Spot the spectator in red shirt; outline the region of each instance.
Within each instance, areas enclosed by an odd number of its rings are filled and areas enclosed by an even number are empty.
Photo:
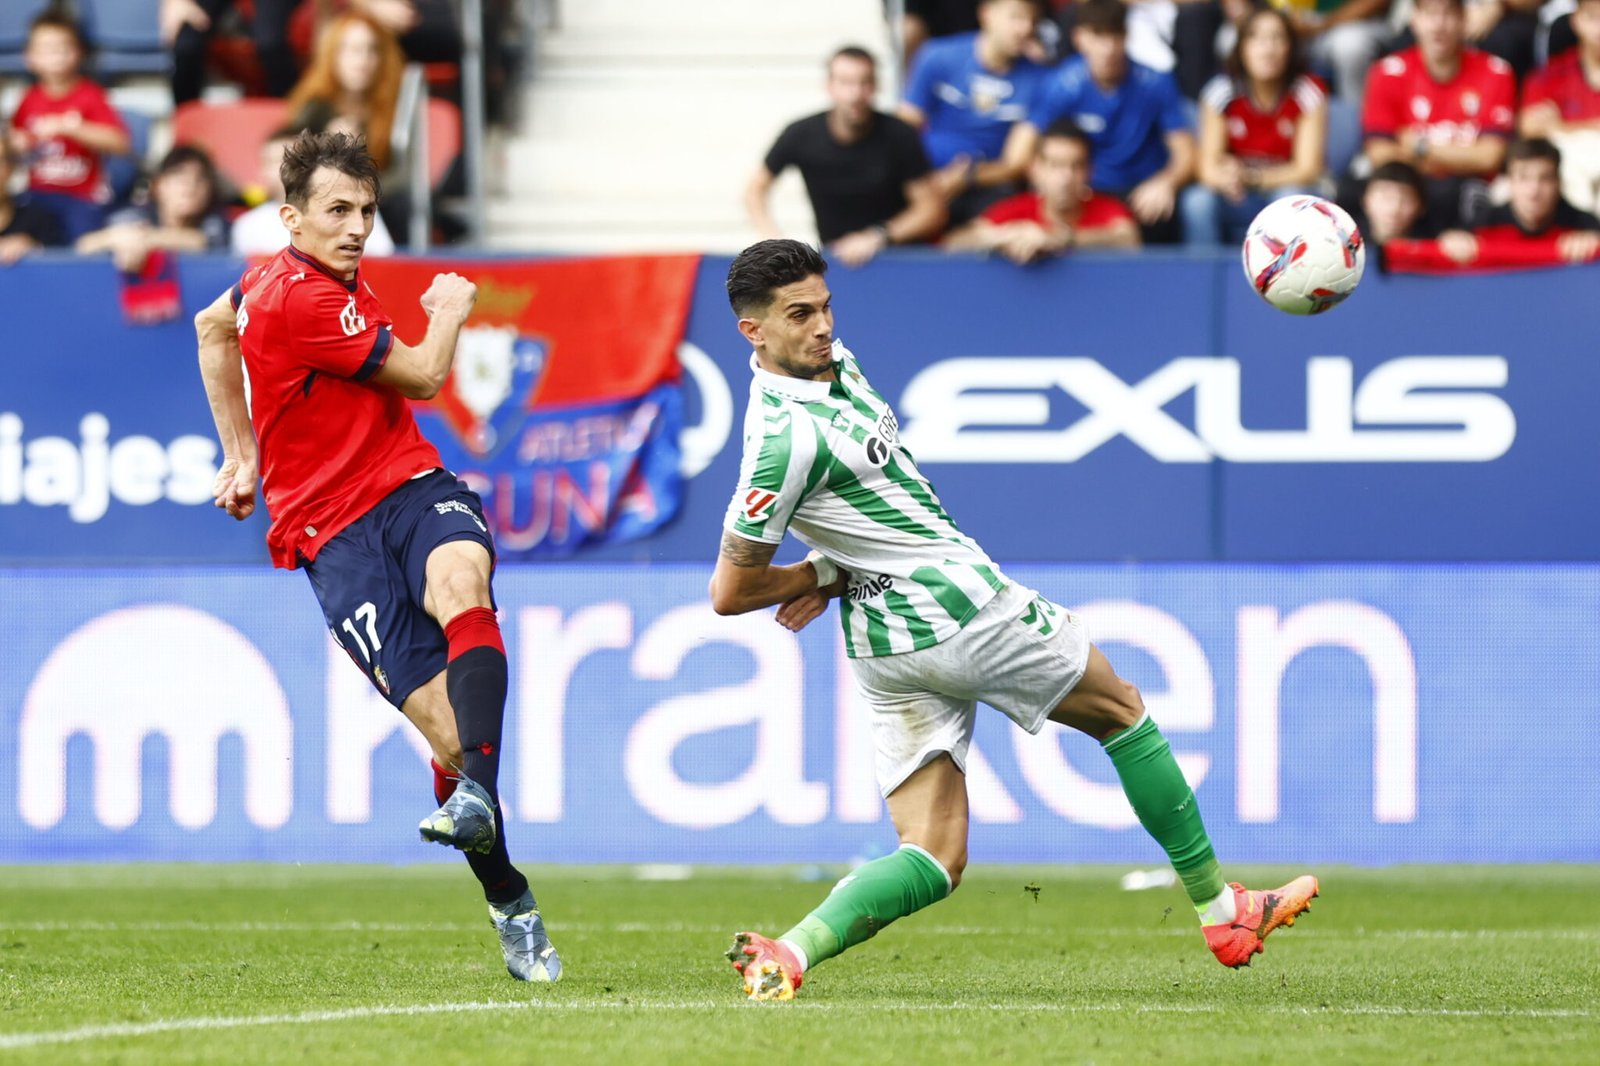
[[[1533,74],[1526,85],[1518,129],[1523,137],[1545,137],[1557,146],[1562,155],[1562,196],[1578,209],[1593,212],[1600,206],[1600,0],[1579,0],[1570,20],[1578,47],[1552,58],[1548,64]]]
[[[998,202],[964,227],[952,232],[943,242],[946,249],[996,251],[1018,263],[1028,263],[1075,248],[1137,248],[1141,246],[1140,225],[1125,205],[1113,195],[1092,190],[1092,140],[1068,119],[1051,124],[1039,138],[1028,173],[1032,190]]]
[[[1451,260],[1462,265],[1527,265],[1586,262],[1600,254],[1600,219],[1570,205],[1561,197],[1559,175],[1561,158],[1559,150],[1548,140],[1538,138],[1516,141],[1507,152],[1506,171],[1510,201],[1492,210],[1483,224],[1468,232],[1458,229],[1445,232],[1439,237],[1439,249]]]
[[[12,118],[10,137],[14,148],[27,159],[29,171],[28,187],[34,204],[52,213],[69,241],[103,225],[111,191],[105,179],[101,155],[125,155],[130,149],[129,134],[101,88],[79,72],[86,49],[77,23],[61,14],[47,12],[32,20],[24,59],[36,82],[23,96]]]
[[[1516,86],[1510,66],[1501,59],[1464,46],[1465,19],[1461,0],[1418,0],[1410,21],[1417,45],[1384,58],[1370,70],[1362,123],[1365,159],[1373,168],[1397,159],[1413,165],[1427,180],[1429,213],[1444,226],[1473,225],[1487,206],[1487,183],[1498,172],[1514,129]]]
[[[1276,8],[1256,8],[1244,22],[1227,61],[1227,73],[1210,80],[1200,96],[1198,182],[1182,191],[1180,204],[1186,244],[1213,244],[1239,240],[1258,211],[1279,196],[1311,190],[1322,174],[1327,138],[1326,95],[1317,80],[1306,73],[1294,26],[1286,13]]]

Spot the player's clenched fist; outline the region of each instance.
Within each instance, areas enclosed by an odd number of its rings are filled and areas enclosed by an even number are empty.
[[[213,495],[215,505],[237,520],[244,520],[254,511],[256,504],[256,463],[232,457],[227,457],[214,480]]]
[[[443,273],[435,276],[431,284],[420,300],[422,308],[431,318],[442,314],[454,315],[464,322],[470,313],[477,297],[477,286],[469,280],[454,273]]]

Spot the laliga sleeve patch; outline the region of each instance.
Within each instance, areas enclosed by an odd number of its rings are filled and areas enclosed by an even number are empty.
[[[745,518],[753,522],[763,521],[771,515],[773,509],[779,498],[778,494],[760,489],[751,489],[745,494],[743,512]]]

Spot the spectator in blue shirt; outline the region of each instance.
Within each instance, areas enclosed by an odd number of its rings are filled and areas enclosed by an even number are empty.
[[[1128,60],[1126,50],[1127,11],[1120,0],[1085,0],[1079,7],[1072,40],[1079,54],[1065,60],[1046,84],[1026,121],[1019,122],[1008,139],[1004,159],[1012,167],[1025,167],[1034,154],[1039,132],[1059,118],[1069,118],[1094,140],[1094,189],[1121,197],[1136,214],[1146,244],[1172,244],[1181,240],[1181,229],[1175,209],[1179,192],[1193,177],[1196,157],[1191,108],[1172,77]]]
[[[1040,14],[1037,0],[978,0],[979,31],[930,40],[917,54],[899,112],[901,118],[920,131],[931,164],[937,168],[948,168],[949,184],[943,189],[950,201],[950,221],[955,225],[977,216],[989,205],[1011,194],[1020,174],[1003,162],[1006,139],[1013,125],[1025,118],[1051,72],[1025,56]]]

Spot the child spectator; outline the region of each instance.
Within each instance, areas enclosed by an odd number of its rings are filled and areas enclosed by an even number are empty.
[[[1560,190],[1560,151],[1546,139],[1538,138],[1515,142],[1507,152],[1506,169],[1510,197],[1507,203],[1492,209],[1484,223],[1472,232],[1451,229],[1439,237],[1440,249],[1451,259],[1460,264],[1515,262],[1526,265],[1535,260],[1556,263],[1586,262],[1600,253],[1600,219],[1575,208],[1562,198]]]
[[[148,203],[113,213],[106,228],[83,235],[76,243],[77,252],[90,254],[110,251],[117,268],[129,272],[141,271],[147,257],[159,248],[174,251],[201,251],[225,249],[228,243],[228,225],[219,212],[219,180],[210,157],[199,147],[183,145],[173,148],[160,163],[150,185]]]
[[[1195,151],[1189,104],[1181,95],[1172,76],[1130,61],[1127,55],[1127,11],[1121,0],[1087,0],[1078,6],[1072,38],[1079,54],[1067,59],[1047,83],[1027,120],[1016,125],[1006,146],[1006,163],[1019,173],[1032,161],[1039,132],[1061,117],[1070,118],[1092,138],[1096,163],[1095,188],[1126,201],[1141,224],[1145,243],[1178,243],[1181,233],[1175,209],[1179,192],[1193,177]]]
[[[1425,212],[1425,190],[1421,176],[1408,164],[1396,160],[1383,165],[1372,173],[1363,191],[1361,202],[1351,213],[1369,248],[1379,249],[1393,241],[1401,239],[1432,239],[1438,232],[1432,227]]]
[[[999,202],[970,223],[950,234],[943,243],[947,249],[997,251],[1016,262],[1025,264],[1075,248],[1138,248],[1141,244],[1139,227],[1131,212],[1115,197],[1092,190],[1092,140],[1068,120],[1058,120],[1040,136],[1028,174],[1032,190]]]
[[[1037,0],[979,0],[980,31],[931,40],[918,52],[898,114],[921,133],[930,164],[939,169],[959,160],[944,191],[950,202],[951,225],[968,221],[984,208],[1011,193],[1019,176],[1001,161],[1010,127],[1027,116],[1034,99],[1048,77],[1049,71],[1023,55],[1033,35],[1038,15]]]
[[[60,245],[64,242],[54,216],[33,204],[12,199],[10,185],[16,161],[14,150],[7,138],[0,138],[0,267],[12,265],[22,257],[42,247]]]
[[[1560,150],[1562,158],[1562,193],[1565,199],[1580,210],[1593,212],[1600,207],[1600,0],[1579,0],[1570,21],[1578,46],[1551,59],[1547,66],[1533,73],[1526,86],[1519,126],[1522,137],[1546,137]]]
[[[124,155],[131,149],[127,130],[101,88],[80,73],[86,50],[77,22],[63,15],[48,11],[32,21],[23,60],[36,81],[23,96],[12,118],[11,142],[28,163],[31,202],[52,214],[69,241],[103,225],[110,196],[101,155]]]
[[[1362,123],[1366,159],[1374,168],[1397,158],[1414,166],[1427,181],[1429,213],[1444,226],[1472,225],[1480,219],[1487,202],[1487,183],[1499,170],[1514,127],[1516,84],[1510,67],[1500,58],[1464,46],[1465,21],[1462,0],[1417,0],[1410,23],[1418,44],[1381,60],[1370,73]]]
[[[1199,181],[1182,191],[1181,206],[1186,244],[1210,244],[1238,241],[1258,211],[1279,196],[1312,189],[1322,174],[1327,138],[1326,97],[1319,83],[1307,73],[1290,17],[1277,8],[1257,8],[1245,19],[1227,62],[1228,73],[1215,77],[1200,94]]]
[[[271,256],[288,244],[290,236],[281,216],[285,193],[280,169],[285,148],[299,136],[299,131],[293,127],[283,127],[273,133],[261,148],[259,181],[266,192],[266,200],[234,220],[230,232],[230,245],[234,254],[242,256]],[[380,214],[374,221],[374,225],[363,250],[366,256],[389,256],[395,253],[394,242]]]

